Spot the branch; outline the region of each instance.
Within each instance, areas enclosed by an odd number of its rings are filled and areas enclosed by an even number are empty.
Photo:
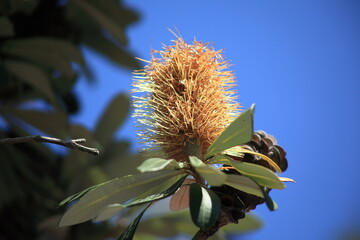
[[[85,143],[86,139],[83,138],[71,140],[72,139],[64,140],[63,140],[55,138],[43,136],[24,136],[26,137],[22,137],[8,138],[0,139],[0,144],[5,144],[3,143],[12,144],[20,143],[33,142],[43,142],[55,144],[63,146],[72,149],[77,149],[94,155],[98,155],[99,154],[99,150],[95,148],[91,148],[84,146],[78,143]]]

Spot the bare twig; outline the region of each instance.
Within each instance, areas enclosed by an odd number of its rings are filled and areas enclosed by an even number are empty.
[[[72,139],[64,140],[63,140],[55,138],[43,136],[24,136],[26,137],[22,137],[8,138],[0,139],[0,144],[6,144],[4,143],[11,144],[21,143],[32,142],[43,142],[55,144],[63,146],[72,149],[77,149],[94,155],[98,155],[99,154],[99,150],[95,148],[90,148],[82,145],[79,143],[85,143],[86,139],[83,138],[71,140]]]

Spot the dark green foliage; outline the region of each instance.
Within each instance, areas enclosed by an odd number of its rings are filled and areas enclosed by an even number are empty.
[[[190,210],[192,219],[195,224],[202,230],[206,230],[214,226],[219,216],[220,212],[220,200],[218,196],[210,189],[202,186],[194,182],[190,187]]]
[[[112,137],[127,116],[129,109],[128,95],[120,94],[114,98],[108,109],[112,114],[104,112],[94,133],[78,125],[72,125],[69,121],[69,116],[79,111],[79,103],[73,89],[80,75],[85,74],[91,78],[91,66],[87,65],[81,50],[83,46],[91,48],[123,67],[131,69],[138,68],[139,64],[127,49],[127,38],[124,31],[130,24],[138,20],[138,13],[124,7],[122,3],[116,0],[71,0],[67,1],[47,0],[0,0],[0,138],[18,137],[39,134],[59,138],[86,138],[86,145],[97,147],[102,151],[98,158],[75,150],[69,151],[54,151],[46,145],[38,143],[25,143],[10,145],[0,144],[0,239],[42,239],[46,236],[50,239],[95,239],[106,234],[115,235],[112,228],[104,224],[87,223],[80,226],[62,229],[58,228],[59,214],[65,209],[56,207],[61,200],[92,185],[101,183],[114,177],[120,177],[127,174],[139,164],[139,157],[129,153],[129,142],[119,141]],[[130,167],[122,166],[128,160]]]
[[[138,225],[143,215],[147,209],[151,204],[149,204],[134,220],[126,229],[120,236],[118,239],[119,240],[132,240]]]

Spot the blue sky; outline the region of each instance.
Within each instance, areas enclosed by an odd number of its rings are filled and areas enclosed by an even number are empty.
[[[230,60],[238,82],[239,101],[246,109],[253,103],[257,104],[255,119],[255,130],[262,129],[275,136],[288,153],[289,169],[282,175],[294,178],[298,183],[289,185],[285,191],[272,191],[272,196],[280,206],[277,212],[269,212],[265,206],[259,206],[255,212],[266,224],[260,231],[244,236],[249,240],[272,239],[340,239],[341,234],[360,227],[360,189],[358,185],[360,166],[360,158],[358,154],[360,134],[360,1],[328,1],[309,0],[305,1],[278,0],[272,1],[240,1],[191,0],[176,1],[154,0],[150,1],[126,0],[126,5],[138,11],[142,17],[140,21],[129,28],[127,32],[130,40],[130,48],[139,58],[150,59],[149,49],[160,49],[162,43],[169,44],[174,37],[167,29],[176,27],[187,42],[191,42],[195,38],[200,41],[213,43],[215,49],[224,49],[225,58]],[[85,50],[87,56],[97,79],[97,83],[89,85],[83,80],[76,87],[83,103],[82,110],[73,120],[92,128],[103,108],[115,93],[131,90],[131,74],[128,70],[119,68],[95,53]],[[135,136],[132,118],[116,135],[120,138],[127,138],[135,143]]]

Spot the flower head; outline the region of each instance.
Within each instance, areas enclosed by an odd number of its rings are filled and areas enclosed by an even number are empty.
[[[145,93],[141,96],[135,97],[135,111],[134,115],[137,119],[139,129],[138,133],[147,149],[162,150],[166,158],[178,161],[187,161],[189,153],[187,151],[189,144],[196,145],[201,156],[239,112],[239,104],[234,101],[234,74],[229,69],[229,62],[222,59],[222,50],[216,52],[210,45],[195,41],[191,44],[186,43],[182,38],[177,38],[172,46],[164,46],[163,50],[152,52],[152,58],[144,69],[134,73],[134,92]]]

